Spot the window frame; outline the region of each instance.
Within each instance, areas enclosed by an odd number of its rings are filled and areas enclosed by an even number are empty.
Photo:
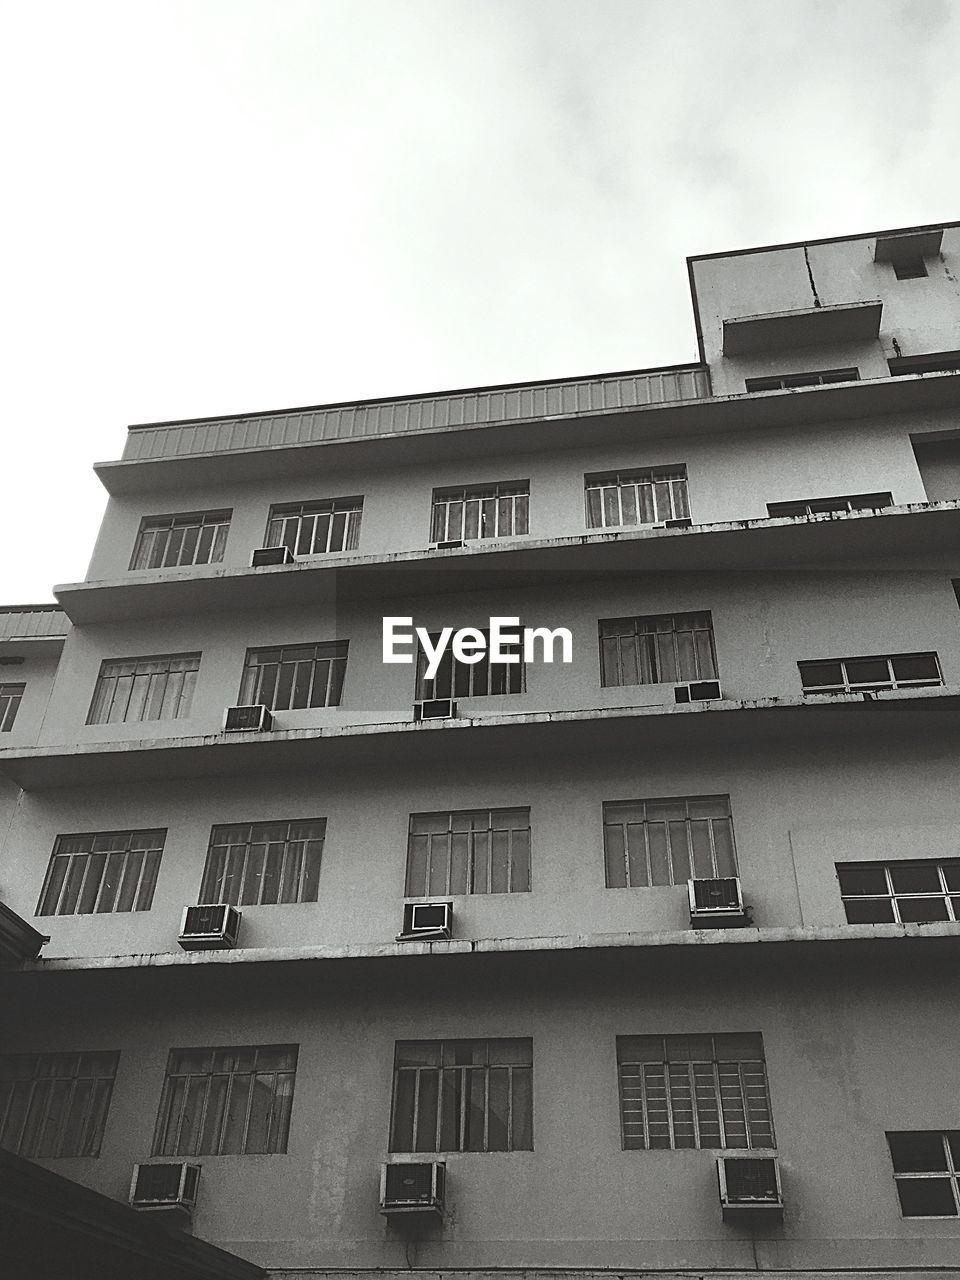
[[[203,903],[227,903],[236,907],[313,904],[319,900],[319,883],[326,832],[326,817],[249,823],[214,824],[211,829],[198,902]],[[272,857],[274,864],[277,897],[265,902],[263,893],[267,880],[268,865]],[[282,840],[254,839],[254,834],[266,829],[286,827],[286,834]],[[244,841],[217,840],[217,834],[235,831],[245,827],[248,834]],[[291,837],[294,828],[318,825],[321,829],[318,836]],[[303,844],[295,871],[289,869],[295,856],[291,851],[291,845]],[[215,850],[224,849],[222,868],[217,872]],[[282,896],[292,880],[296,883],[294,897]],[[247,897],[250,880],[256,883],[256,897]],[[250,850],[263,846],[257,871],[256,855]],[[269,851],[278,844],[283,846],[278,858]],[[239,860],[239,865],[230,870],[231,858]],[[230,892],[224,893],[224,883],[231,883]],[[233,854],[234,849],[243,849],[242,855]],[[307,846],[319,844],[319,849],[310,850]]]
[[[100,1157],[120,1056],[120,1050],[86,1050],[66,1053],[0,1054],[0,1135],[6,1148],[27,1159],[71,1159]],[[17,1140],[12,1144],[6,1130],[12,1116],[16,1119],[17,1085],[26,1085],[26,1099],[21,1111]],[[110,1070],[84,1070],[85,1059],[109,1060]],[[81,1102],[79,1118],[72,1114],[81,1086],[90,1081],[87,1098]],[[30,1075],[17,1073],[15,1063],[34,1064]],[[56,1086],[68,1082],[66,1096],[56,1100]],[[63,1150],[72,1135],[76,1140],[70,1149]],[[71,1073],[59,1069],[73,1062]],[[53,1141],[49,1140],[51,1121],[54,1127]],[[35,1103],[38,1107],[38,1116],[32,1115]],[[61,1109],[59,1118],[54,1109],[58,1104]],[[76,1124],[76,1134],[70,1134]]]
[[[872,861],[837,863],[835,869],[843,905],[848,924],[892,923],[899,924],[951,923],[960,921],[960,858],[952,859],[908,859],[888,861]],[[894,885],[894,870],[920,867],[935,869],[940,883],[940,891],[899,892]],[[848,870],[855,871],[870,870],[884,873],[887,889],[886,894],[867,894],[843,893],[842,873]],[[901,918],[900,901],[943,901],[946,913],[945,919],[932,918],[928,920],[905,920]],[[855,921],[848,919],[847,902],[863,902],[890,903],[893,919],[889,921]],[[951,890],[946,880],[949,869],[957,872],[957,888]]]
[[[797,663],[803,695],[836,695],[886,691],[904,688],[922,688],[943,687],[944,681],[938,653],[934,651],[919,651],[882,655],[857,655],[850,657],[801,660]],[[925,678],[917,679],[897,677],[894,665],[899,659],[933,658],[939,678],[935,680]],[[858,662],[886,662],[889,679],[884,681],[851,681],[848,672],[848,664]],[[823,666],[836,663],[841,667],[842,683],[807,686],[804,682],[804,667]]]
[[[0,682],[0,732],[9,732],[13,729],[26,689],[26,682]]]
[[[628,616],[598,620],[598,636],[601,688],[641,687],[662,684],[675,685],[719,678],[715,633],[711,610],[693,610],[674,613]],[[664,679],[664,665],[659,636],[670,636],[677,676]],[[682,668],[688,655],[682,652],[679,636],[689,635],[694,671],[685,675]],[[616,679],[610,679],[604,641],[616,643]],[[632,662],[624,663],[624,641],[634,640],[634,657]],[[648,680],[642,678],[644,665],[652,666],[657,678]],[[705,620],[678,627],[678,619]],[[628,676],[634,665],[639,679],[623,679],[625,672]],[[698,640],[701,635],[707,635],[705,655]],[[670,628],[655,625],[667,622],[671,624]],[[644,637],[651,637],[645,646],[641,641]]]
[[[530,892],[532,887],[532,831],[529,806],[520,806],[410,813],[408,823],[407,853],[404,877],[404,898],[415,899],[449,896],[487,896]],[[506,868],[506,889],[491,888],[494,883],[497,833],[507,833]],[[454,873],[455,839],[461,835],[464,888],[455,887],[459,882]],[[427,827],[430,819],[446,819],[446,829],[415,831],[414,826],[418,819]],[[496,826],[497,821],[505,822],[510,814],[526,815],[526,826]],[[434,866],[438,857],[442,869],[443,887],[434,887]],[[486,815],[487,827],[464,825],[475,815]],[[424,841],[421,856],[413,841],[418,838]],[[483,870],[478,881],[477,870],[479,859],[483,859]],[[423,867],[422,878],[417,871],[417,862],[422,859]],[[523,833],[526,837],[517,844],[517,833]],[[483,842],[477,836],[486,836],[486,850],[482,848]],[[445,846],[436,837],[446,838]],[[435,853],[434,844],[441,846]],[[474,887],[479,883],[487,887]]]
[[[894,505],[892,492],[878,492],[865,494],[843,495],[826,498],[767,503],[768,518],[811,518],[826,514],[841,514],[867,510],[878,511]],[[804,508],[801,510],[788,510],[788,508]]]
[[[238,705],[265,705],[272,711],[316,710],[341,706],[347,666],[349,640],[330,640],[329,641],[257,646],[247,649],[241,678]],[[293,705],[300,679],[299,668],[308,663],[312,669],[307,679],[306,700],[302,705]],[[276,693],[286,680],[283,670],[285,666],[294,667],[289,679],[288,691],[290,703],[278,707]],[[313,702],[318,670],[324,664],[328,664],[324,684],[324,701]],[[271,667],[277,668],[269,698],[264,698],[264,671]],[[314,650],[313,658],[285,658],[284,654],[300,651]],[[276,661],[260,662],[255,660],[257,654],[280,654]]]
[[[855,367],[803,372],[795,374],[782,374],[745,378],[745,389],[747,393],[774,391],[835,384],[860,380],[859,368]]]
[[[607,472],[588,473],[584,475],[584,497],[586,528],[593,529],[639,528],[660,525],[671,519],[691,519],[689,484],[686,463],[638,468],[615,469]],[[631,510],[636,519],[625,518],[624,494],[631,491],[633,496],[626,504],[628,516]],[[653,512],[652,519],[640,518],[645,506]],[[595,509],[591,511],[591,496],[596,493]],[[605,496],[608,491],[616,495],[615,502]],[[607,519],[616,506],[616,519]]]
[[[726,878],[740,876],[732,811],[729,795],[719,793],[714,795],[644,798],[633,800],[604,801],[602,809],[603,846],[605,887],[609,889],[686,887],[689,878]],[[684,819],[656,819],[652,823],[645,815],[641,822],[611,821],[607,815],[618,809],[682,804],[686,811]],[[694,829],[693,823],[706,824],[712,872],[708,877],[696,876]],[[669,881],[655,880],[650,826],[665,826],[662,854],[670,877]],[[678,878],[673,846],[675,834],[670,828],[683,822],[689,874]],[[643,843],[643,862],[647,875],[647,882],[633,882],[634,854],[629,828],[641,827],[640,837]],[[715,823],[727,823],[733,870],[720,867]],[[726,812],[707,817],[690,817],[691,804],[705,805],[716,801],[716,809],[725,808]],[[624,884],[612,883],[612,866],[622,864]],[[618,852],[608,832],[620,831],[622,850]]]
[[[430,542],[499,540],[509,538],[529,536],[530,479],[468,485],[446,486],[434,488],[431,503]],[[468,506],[478,504],[475,533],[467,532],[472,523],[468,518]],[[493,518],[493,532],[486,528],[491,513]],[[452,509],[459,507],[459,511],[455,520]]]
[[[955,1135],[960,1141],[960,1130],[902,1130],[885,1132],[900,1215],[903,1221],[956,1221],[960,1216],[960,1158],[955,1157],[950,1142],[950,1136]],[[945,1167],[940,1170],[918,1171],[912,1170],[898,1171],[890,1139],[904,1134],[929,1136],[935,1134],[941,1138],[944,1155]],[[952,1214],[904,1214],[899,1188],[900,1182],[929,1181],[933,1180],[947,1181],[951,1188],[956,1212]]]
[[[222,562],[233,514],[232,508],[208,511],[198,511],[142,517],[127,571],[155,571],[168,568],[200,566]],[[151,560],[158,540],[156,536],[165,532],[167,535],[160,564],[136,563],[141,559]],[[166,564],[171,540],[178,527],[184,530],[177,545],[176,558]],[[198,559],[196,554],[204,540],[204,531],[207,527],[213,530],[207,546],[209,553],[206,559]],[[194,528],[198,531],[192,543],[192,557],[184,560],[181,555],[189,533]],[[151,539],[148,556],[143,555],[147,538]]]
[[[492,663],[489,658],[490,628],[474,628],[486,638],[486,652],[480,661],[473,663],[459,662],[454,656],[452,642],[445,650],[436,675],[428,681],[426,674],[428,659],[422,645],[418,641],[416,657],[415,701],[516,695],[526,693],[526,664],[524,660],[523,626],[517,626],[519,638],[515,645],[501,644],[502,651],[517,655],[518,663]],[[440,633],[429,633],[431,644],[436,647]],[[479,689],[475,686],[483,682],[488,687]]]
[[[56,837],[34,915],[41,917],[104,914],[123,914],[151,910],[160,871],[167,833],[167,828],[152,828],[63,834]],[[97,841],[117,841],[125,837],[127,847],[120,849],[96,848]],[[89,841],[91,848],[64,851],[61,846],[72,841]],[[129,894],[130,906],[118,906],[126,897],[131,867],[135,868],[132,873]],[[73,901],[69,910],[61,909],[64,903]],[[90,904],[85,910],[78,909],[84,902]],[[96,879],[90,879],[92,866]],[[138,862],[133,855],[142,854]],[[158,837],[148,844],[149,837]]]
[[[198,650],[194,652],[104,659],[101,663],[86,720],[86,725],[107,725],[158,722],[189,718],[202,655]],[[175,709],[172,715],[128,715],[139,680],[146,679],[146,688],[143,692],[141,711],[152,710],[156,701],[154,680],[160,676],[163,681],[159,712],[163,711],[169,694],[171,677],[182,676],[179,689],[174,697]],[[130,680],[121,717],[116,719],[112,713],[117,700],[121,681]],[[167,664],[165,670],[154,671],[138,669],[161,663]],[[134,671],[110,673],[109,668],[133,667]],[[106,681],[114,681],[112,692],[107,697],[104,692]]]
[[[361,494],[346,497],[313,500],[296,503],[274,504],[270,506],[264,537],[264,547],[286,546],[295,557],[304,558],[355,551],[359,546],[364,500]],[[322,547],[317,546],[317,534],[324,516],[328,518]],[[305,522],[312,522],[309,545],[303,547]],[[340,532],[342,545],[333,546],[335,532]],[[337,525],[337,517],[343,515],[342,527]]]

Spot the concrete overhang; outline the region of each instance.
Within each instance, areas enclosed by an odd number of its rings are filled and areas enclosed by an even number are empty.
[[[883,303],[879,300],[866,301],[767,313],[752,316],[723,319],[723,355],[728,356],[752,355],[780,349],[808,346],[825,346],[864,342],[879,337]]]
[[[636,529],[592,532],[572,537],[472,543],[461,549],[426,549],[380,556],[336,555],[276,567],[228,569],[219,566],[139,573],[108,581],[56,586],[56,597],[75,625],[87,625],[117,620],[222,611],[244,611],[302,606],[306,600],[340,601],[422,596],[488,589],[523,588],[595,578],[598,574],[723,571],[864,567],[895,570],[933,568],[939,560],[948,572],[960,562],[960,500],[802,517],[764,519],[693,526],[688,529]]]
[[[39,932],[4,903],[0,902],[0,965],[18,964],[22,962],[36,959],[43,945],[49,941],[49,937]]]
[[[722,749],[745,742],[760,745],[792,739],[817,740],[897,735],[901,738],[960,732],[960,686],[893,690],[868,696],[852,694],[585,709],[416,722],[341,725],[308,729],[101,742],[0,750],[0,773],[28,791],[170,779],[283,773],[375,769],[403,758],[405,765],[427,769],[456,761],[461,766],[504,757],[624,754],[638,760],[678,749]]]
[[[878,235],[876,239],[874,261],[879,262],[895,262],[918,257],[934,257],[941,252],[943,233],[943,228],[927,228],[897,233]]]

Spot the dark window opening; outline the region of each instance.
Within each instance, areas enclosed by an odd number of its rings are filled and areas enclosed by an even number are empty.
[[[833,497],[768,503],[767,508],[769,517],[798,517],[847,512],[859,510],[879,510],[893,505],[893,499],[890,491],[864,494],[844,495]]]
[[[745,387],[747,392],[771,391],[855,381],[860,379],[858,368],[844,368],[831,370],[807,372],[789,375],[777,375],[749,378],[745,379]]]
[[[899,280],[903,280],[927,277],[928,273],[925,261],[922,255],[918,254],[893,260],[895,276]]]

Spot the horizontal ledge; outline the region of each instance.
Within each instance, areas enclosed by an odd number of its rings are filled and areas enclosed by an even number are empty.
[[[878,338],[883,305],[880,299],[765,313],[722,320],[724,356],[751,354],[792,347],[866,341]]]

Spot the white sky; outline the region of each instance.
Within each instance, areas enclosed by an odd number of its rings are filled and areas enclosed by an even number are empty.
[[[90,466],[122,452],[125,424],[681,362],[696,358],[685,255],[960,217],[960,2],[944,0],[274,0],[0,0],[0,330],[3,426],[0,603],[49,600],[52,583],[82,579],[106,498]]]

